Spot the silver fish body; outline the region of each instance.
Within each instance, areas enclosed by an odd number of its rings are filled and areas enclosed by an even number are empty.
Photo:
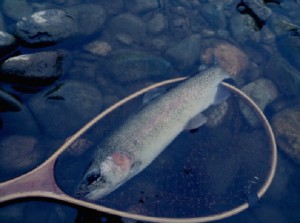
[[[216,104],[227,98],[224,87],[220,85],[223,80],[230,77],[227,73],[219,67],[215,66],[204,71],[189,78],[168,91],[152,100],[139,111],[124,122],[124,124],[100,144],[96,152],[95,157],[86,172],[77,190],[77,194],[91,200],[97,200],[110,193],[145,168],[164,150],[181,131],[190,128],[193,120],[197,120],[201,126],[205,121],[205,117],[200,114],[211,105]]]

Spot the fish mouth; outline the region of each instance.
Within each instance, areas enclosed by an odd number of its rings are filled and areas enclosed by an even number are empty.
[[[87,200],[92,201],[98,200],[107,195],[111,192],[113,191],[121,185],[123,184],[121,182],[115,185],[110,184],[105,186],[103,184],[102,186],[92,185],[81,184],[75,189],[74,196],[79,199]]]
[[[90,191],[75,191],[74,195],[75,195],[76,198],[81,198],[86,197],[87,194],[88,196],[89,192]]]
[[[92,201],[98,200],[100,199],[111,192],[111,190],[106,188],[98,188],[100,189],[89,190],[79,191],[76,193],[78,197],[78,198],[87,200]]]
[[[110,187],[100,186],[95,184],[95,183],[89,185],[88,186],[84,180],[74,191],[74,196],[79,199],[90,200],[92,201],[97,200],[101,198],[110,192]]]
[[[80,199],[89,200],[95,200],[99,198],[97,198],[92,194],[96,191],[92,191],[87,188],[83,189],[80,189],[75,191],[75,193],[74,193],[76,198]]]
[[[86,195],[90,193],[89,187],[88,189],[82,182],[75,190],[74,192],[74,196],[77,198],[81,198],[86,197]]]

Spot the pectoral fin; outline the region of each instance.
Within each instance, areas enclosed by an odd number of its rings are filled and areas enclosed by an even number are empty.
[[[199,113],[199,114],[192,118],[187,124],[185,128],[187,130],[191,131],[192,133],[194,132],[207,121],[207,118],[201,113]]]
[[[219,84],[217,91],[217,92],[214,99],[213,104],[214,105],[220,104],[221,103],[228,99],[228,98],[230,95],[229,89],[228,91],[224,86],[220,85]]]

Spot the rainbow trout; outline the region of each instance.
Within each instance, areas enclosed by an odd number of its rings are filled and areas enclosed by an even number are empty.
[[[197,128],[206,122],[206,118],[201,113],[211,105],[217,104],[227,99],[229,92],[220,83],[229,76],[224,70],[217,66],[214,66],[191,77],[152,100],[139,111],[124,122],[124,124],[103,141],[98,147],[93,160],[90,164],[85,173],[82,180],[77,189],[76,194],[81,197],[91,200],[97,200],[110,193],[147,167],[172,141],[181,132],[186,129],[190,130]]]

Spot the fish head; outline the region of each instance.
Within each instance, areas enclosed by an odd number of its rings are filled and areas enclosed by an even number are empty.
[[[131,168],[132,166],[130,157],[122,153],[118,152],[114,152],[108,156],[100,162],[97,160],[91,163],[89,167],[85,173],[83,178],[76,191],[76,195],[80,197],[84,197],[89,200],[95,200],[99,199],[108,194],[114,190],[127,180],[131,172]]]

